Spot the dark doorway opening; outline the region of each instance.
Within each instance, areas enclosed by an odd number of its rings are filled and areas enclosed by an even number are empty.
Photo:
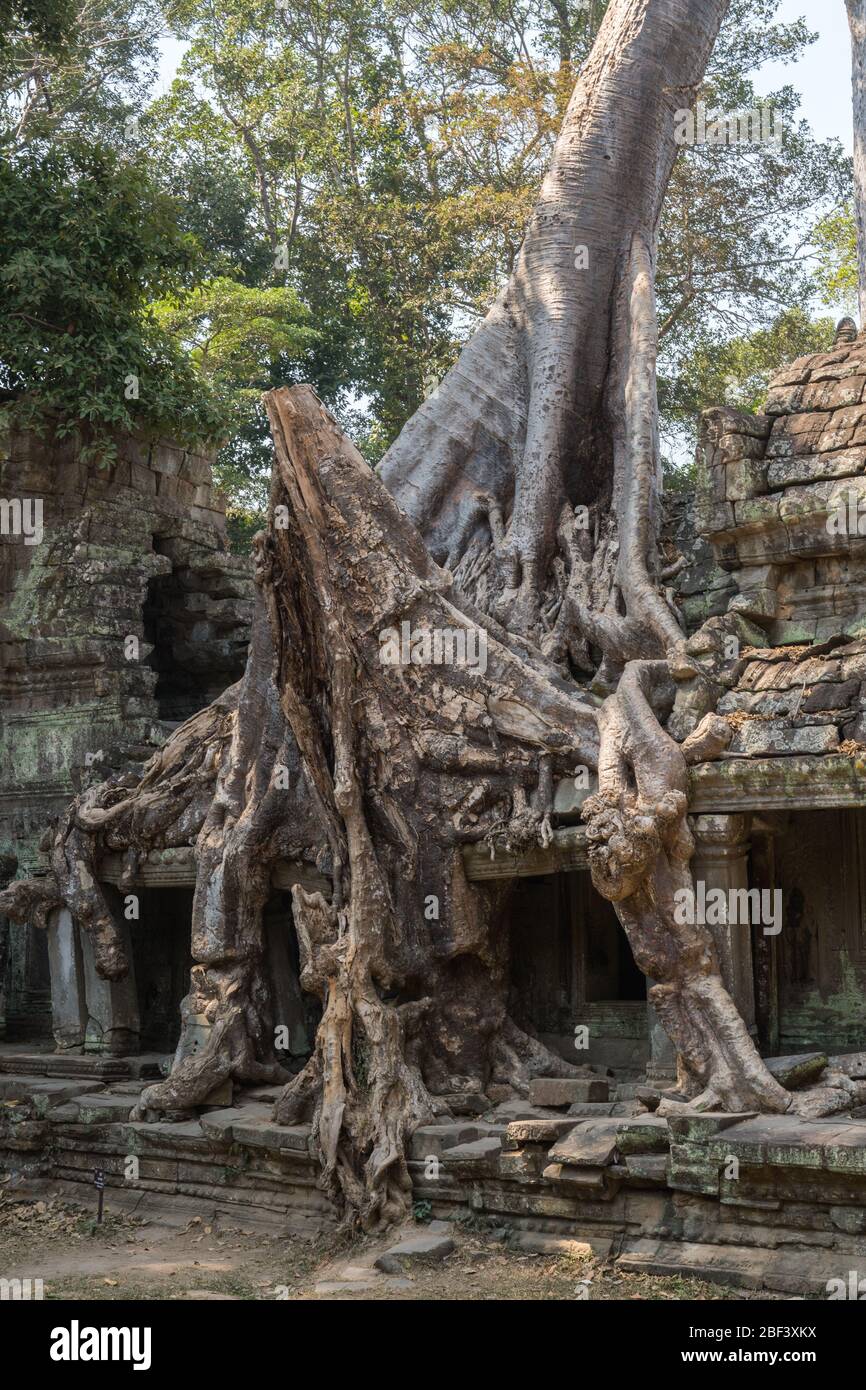
[[[180,1005],[189,988],[191,963],[190,944],[193,892],[191,886],[138,890],[139,919],[130,923],[139,1007],[142,1051],[164,1053],[173,1052],[179,1039],[181,1026]]]
[[[299,1067],[311,1053],[321,1015],[321,1001],[301,990],[299,952],[293,915],[291,894],[277,890],[272,894],[265,907],[263,920],[265,939],[265,957],[268,976],[271,984],[278,1053],[285,1065],[292,1069]]]
[[[189,617],[185,601],[186,597],[177,568],[173,565],[172,572],[154,577],[148,582],[143,612],[144,640],[153,647],[147,662],[158,675],[154,694],[160,719],[175,723],[182,722],[207,704],[209,699],[208,685],[200,661],[190,660]],[[153,547],[156,554],[165,553],[159,537],[154,537]],[[200,655],[206,655],[206,646]]]

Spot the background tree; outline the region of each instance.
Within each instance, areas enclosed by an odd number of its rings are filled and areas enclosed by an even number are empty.
[[[3,35],[0,41],[0,138],[7,149],[74,137],[128,139],[127,121],[140,113],[149,96],[157,65],[157,44],[164,23],[158,0],[31,0],[13,0],[3,6]]]
[[[854,202],[857,237],[858,288],[861,326],[866,323],[866,3],[862,0],[846,0],[852,50],[852,80],[854,147],[853,171],[854,179]]]
[[[856,223],[850,206],[846,206],[822,219],[816,227],[814,237],[818,252],[818,265],[815,278],[817,289],[824,303],[840,307],[847,315],[858,314],[858,268]]]
[[[43,428],[49,422],[59,435],[84,430],[87,447],[107,452],[115,430],[162,432],[190,442],[217,442],[227,430],[229,417],[218,395],[206,382],[174,335],[162,328],[149,303],[177,286],[196,283],[196,243],[178,229],[175,206],[153,183],[144,161],[119,157],[106,148],[69,140],[44,152],[26,151],[0,165],[0,282],[4,308],[4,331],[0,354],[0,390],[5,416],[21,428]]]

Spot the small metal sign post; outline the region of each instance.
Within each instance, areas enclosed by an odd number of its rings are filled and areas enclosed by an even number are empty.
[[[98,1192],[97,1224],[101,1224],[103,1220],[105,1177],[104,1171],[97,1168],[94,1172],[94,1184]]]

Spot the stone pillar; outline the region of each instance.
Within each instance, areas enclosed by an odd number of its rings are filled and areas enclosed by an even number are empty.
[[[0,1040],[4,1040],[6,1033],[6,973],[8,957],[8,949],[10,933],[10,926],[7,918],[0,918]]]
[[[10,953],[11,925],[8,919],[0,916],[0,1041],[6,1036],[6,987],[7,969]],[[0,892],[8,887],[15,876],[17,868],[17,858],[13,855],[0,853]]]
[[[698,815],[689,818],[695,839],[695,850],[691,865],[697,896],[701,880],[707,893],[712,889],[723,889],[730,904],[730,890],[749,890],[748,866],[750,817],[740,814]],[[755,998],[752,947],[752,929],[750,921],[725,921],[707,924],[716,942],[724,984],[737,1006],[750,1032],[756,1034]]]
[[[85,1001],[84,976],[78,929],[67,908],[58,908],[49,915],[47,929],[52,1011],[52,1031],[59,1051],[78,1051],[84,1046],[87,1023],[87,1011]]]
[[[285,1051],[292,1055],[305,1055],[310,1049],[304,1006],[297,973],[290,956],[289,935],[294,929],[292,914],[290,910],[279,914],[266,913],[264,922],[266,941],[266,962],[273,995],[274,1023],[285,1030]]]
[[[82,930],[80,937],[85,989],[87,1019],[85,1050],[123,1055],[138,1052],[140,1043],[140,1023],[132,946],[128,923],[120,917],[117,922],[130,968],[126,977],[120,981],[106,981],[97,974],[92,946],[88,934]]]
[[[676,1080],[676,1049],[663,1028],[653,1004],[647,999],[647,1025],[650,1051],[650,1055],[646,1070],[646,1078],[649,1083],[667,1085]],[[652,981],[647,980],[647,989],[651,988]]]

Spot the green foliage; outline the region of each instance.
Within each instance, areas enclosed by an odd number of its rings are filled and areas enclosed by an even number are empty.
[[[230,394],[236,411],[245,414],[269,382],[270,364],[281,357],[299,358],[318,340],[319,335],[309,324],[309,314],[293,288],[276,286],[262,289],[249,287],[227,277],[219,277],[152,304],[155,321],[168,334],[182,343],[201,375]]]
[[[20,149],[26,145],[46,146],[67,139],[112,140],[129,147],[136,142],[127,122],[143,108],[156,71],[158,38],[164,25],[159,0],[0,0],[0,144]]]
[[[46,52],[56,53],[62,49],[75,12],[74,0],[0,0],[0,54],[9,54],[29,36],[31,40],[42,46]]]
[[[831,213],[817,224],[814,235],[818,253],[818,266],[815,277],[817,290],[824,304],[838,308],[845,314],[856,315],[858,311],[858,278],[856,232],[853,207],[846,206]]]
[[[266,527],[267,519],[266,513],[243,509],[236,505],[229,505],[227,509],[227,529],[231,550],[237,554],[250,554],[252,550],[252,543],[256,533]],[[232,480],[215,470],[216,479],[225,491],[231,491]]]
[[[666,405],[669,415],[689,417],[714,404],[726,404],[748,411],[758,411],[763,401],[771,378],[785,364],[802,355],[827,350],[833,342],[835,324],[831,318],[812,319],[800,308],[781,313],[768,327],[716,344],[705,338],[696,349],[679,378],[668,386]]]
[[[145,165],[138,159],[123,161],[108,149],[71,142],[43,153],[26,152],[0,165],[0,285],[4,306],[4,332],[0,362],[0,389],[6,413],[22,426],[39,426],[48,415],[56,419],[61,433],[89,425],[93,443],[104,447],[114,429],[172,433],[178,439],[200,442],[217,439],[226,429],[227,411],[175,338],[161,326],[147,302],[196,281],[196,247],[191,238],[179,232],[171,200],[154,188]]]

